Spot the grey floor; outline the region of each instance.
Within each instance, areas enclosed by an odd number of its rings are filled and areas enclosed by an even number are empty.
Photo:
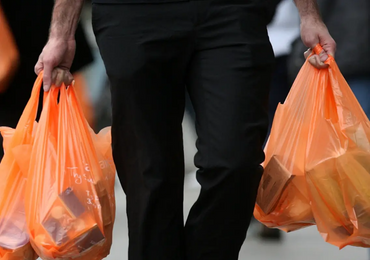
[[[240,260],[368,260],[368,250],[361,248],[350,247],[340,250],[324,242],[314,226],[313,227],[287,234],[284,234],[282,242],[277,243],[261,241],[256,235],[260,227],[259,225],[252,225],[246,240],[240,253]],[[127,221],[125,211],[125,196],[119,185],[117,185],[116,193],[117,203],[117,218],[114,233],[114,242],[112,247],[111,254],[107,259],[110,260],[126,260],[128,243],[127,232]],[[195,169],[192,163],[192,158],[196,150],[193,145],[195,137],[188,123],[187,117],[185,117],[184,124],[184,140],[186,156],[187,176],[185,184],[185,193],[184,214],[187,215],[191,206],[196,199],[199,193],[199,187],[195,180],[195,176],[193,172]]]

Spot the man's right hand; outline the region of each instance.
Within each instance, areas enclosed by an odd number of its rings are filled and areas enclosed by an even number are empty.
[[[70,85],[73,81],[73,77],[70,72],[70,68],[72,64],[74,58],[76,47],[75,40],[71,40],[57,39],[50,38],[39,57],[38,61],[35,66],[35,72],[37,75],[43,70],[44,72],[43,77],[43,81],[44,91],[49,91],[51,85],[56,85],[58,88],[63,83],[66,85]]]

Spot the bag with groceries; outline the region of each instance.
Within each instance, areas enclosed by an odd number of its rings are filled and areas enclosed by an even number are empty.
[[[279,104],[276,113],[269,140],[265,148],[266,158],[264,163],[265,171],[260,184],[255,211],[255,217],[268,227],[277,228],[287,231],[291,231],[311,225],[316,224],[319,232],[326,241],[340,248],[350,245],[365,247],[370,247],[370,129],[370,123],[368,119],[341,73],[332,56],[325,62],[330,66],[326,69],[316,69],[306,61],[298,75],[284,104]],[[319,54],[322,50],[321,46],[316,46],[314,52]]]
[[[38,105],[39,93],[41,86],[41,81],[37,80],[29,100],[17,125],[16,129],[5,127],[0,127],[0,131],[3,137],[3,142],[4,156],[0,164],[0,259],[5,260],[35,260],[37,256],[31,246],[26,224],[25,210],[25,206],[24,202],[28,168],[29,161],[36,128],[37,125],[35,121]]]
[[[73,88],[62,85],[60,88],[52,87],[50,91],[45,93],[44,104],[36,132],[29,163],[28,177],[26,186],[25,213],[32,246],[40,257],[45,260],[58,259],[100,260],[108,255],[112,242],[112,232],[115,215],[115,205],[114,192],[115,170],[111,153],[110,128],[104,129],[97,135],[92,131],[84,117]]]

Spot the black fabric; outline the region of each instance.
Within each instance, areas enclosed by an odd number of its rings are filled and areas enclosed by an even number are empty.
[[[265,3],[267,15],[267,23],[268,23],[272,22],[272,18],[273,19],[276,12],[276,10],[278,6],[282,0],[265,0]]]
[[[265,10],[247,1],[231,0],[207,0],[157,5],[93,5],[93,27],[110,82],[112,95],[112,137],[114,158],[120,180],[126,194],[129,231],[129,260],[236,260],[247,231],[253,211],[257,189],[263,169],[259,165],[264,159],[262,147],[268,127],[268,95],[274,59],[272,49],[268,39],[265,21]],[[197,146],[198,152],[194,161],[198,168],[197,179],[203,187],[200,196],[192,208],[184,229],[183,208],[184,157],[183,151],[182,126],[185,98],[185,87],[187,87],[196,113]]]
[[[276,64],[273,75],[270,89],[269,106],[269,128],[268,135],[269,137],[272,126],[274,117],[277,107],[279,103],[283,104],[286,98],[289,93],[291,86],[288,75],[288,68],[287,63],[288,57],[287,55],[283,55],[276,58]],[[268,139],[266,138],[265,145]]]
[[[14,77],[6,92],[0,94],[0,125],[15,127],[16,124],[30,96],[31,90],[36,77],[34,71],[34,67],[43,48],[47,40],[51,16],[51,12],[53,7],[53,1],[33,1],[33,2],[22,0],[14,0],[10,1],[2,1],[1,4],[15,39],[20,55],[20,64]]]
[[[141,4],[145,3],[149,4],[158,3],[168,3],[181,2],[185,2],[190,0],[92,0],[92,3],[101,4]],[[201,1],[203,0],[199,0],[197,1]]]
[[[194,1],[208,1],[206,0],[92,0],[90,1],[94,4],[157,4],[174,3]],[[276,8],[278,4],[282,0],[239,0],[239,2],[243,4],[245,3],[252,4],[265,7],[265,14],[267,18],[267,22],[270,22],[275,12]]]

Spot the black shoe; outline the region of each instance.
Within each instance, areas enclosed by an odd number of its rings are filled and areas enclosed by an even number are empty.
[[[282,237],[281,232],[283,232],[278,229],[272,229],[264,226],[262,230],[262,232],[260,232],[260,236],[263,240],[267,240],[280,241]]]

